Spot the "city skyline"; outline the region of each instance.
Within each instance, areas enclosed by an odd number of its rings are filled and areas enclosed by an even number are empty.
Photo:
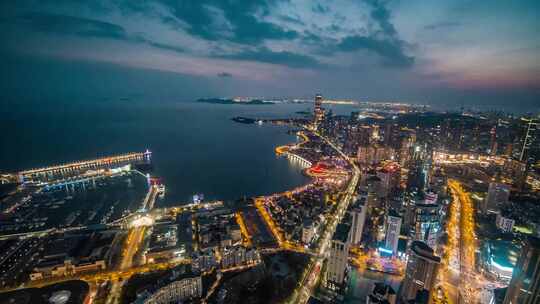
[[[337,116],[319,93],[306,111],[292,111],[307,104],[273,104],[269,109],[263,100],[236,101],[225,99],[204,99],[189,104],[192,110],[219,107],[238,113],[239,106],[252,115],[225,118],[203,111],[207,118],[193,120],[196,130],[210,129],[205,142],[215,140],[232,128],[237,133],[202,161],[217,159],[218,166],[207,165],[180,179],[167,179],[167,168],[184,173],[186,164],[196,161],[201,152],[195,149],[191,156],[178,157],[178,149],[160,145],[153,149],[12,172],[2,173],[0,183],[3,220],[0,230],[1,259],[0,264],[0,300],[13,302],[26,297],[22,303],[31,304],[38,299],[71,299],[79,303],[123,304],[137,300],[146,304],[161,304],[180,301],[199,303],[361,303],[414,304],[485,303],[535,303],[540,295],[538,287],[538,200],[540,196],[540,161],[538,119],[517,117],[503,113],[455,113],[426,111],[425,107],[397,104],[371,104],[361,110],[344,103],[334,105],[351,112]],[[268,169],[284,161],[289,168],[305,177],[298,186],[266,194],[244,195],[254,186],[234,181],[236,175],[252,180],[257,177],[252,168],[263,169],[263,183],[270,183]],[[186,181],[200,176],[207,185],[209,176],[214,178],[209,188],[240,186],[232,199],[209,199],[203,192],[192,195],[187,202],[165,198],[187,185]],[[283,144],[275,142],[246,162],[252,141],[241,140],[235,153],[232,143],[244,132],[252,133],[273,128],[293,141]],[[237,155],[242,163],[231,167],[220,177],[218,167],[227,164]],[[256,117],[277,106],[286,117]],[[157,119],[167,132],[175,131],[163,118],[167,109]],[[159,132],[143,122],[146,131],[154,136]],[[181,144],[193,137],[191,132],[179,138]],[[162,162],[168,153],[175,155],[172,163]],[[177,122],[182,111],[172,110],[172,118]],[[90,125],[99,125],[100,116],[92,116]],[[116,131],[122,118],[115,117],[116,126],[105,130]],[[189,123],[180,120],[179,129],[190,128]],[[58,146],[74,147],[70,141],[63,140]],[[277,133],[263,138],[263,142],[275,140]],[[202,184],[194,183],[188,191],[195,192]],[[212,127],[216,121],[223,121],[222,127]],[[272,157],[261,161],[269,153]]]
[[[496,1],[489,4],[470,1],[452,1],[444,3],[427,3],[419,1],[344,1],[330,5],[320,2],[288,1],[181,1],[174,4],[158,0],[143,3],[103,2],[91,4],[81,2],[57,3],[22,1],[2,4],[3,43],[0,50],[3,66],[2,96],[6,102],[37,101],[52,102],[68,98],[94,102],[97,95],[112,98],[141,95],[149,102],[157,98],[181,100],[220,96],[310,96],[314,86],[327,97],[423,103],[452,108],[463,106],[536,112],[539,108],[540,68],[538,57],[539,40],[537,36],[539,4],[535,1]]]

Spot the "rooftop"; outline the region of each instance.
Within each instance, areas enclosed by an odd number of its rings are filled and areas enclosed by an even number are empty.
[[[350,227],[350,225],[341,223],[337,225],[337,226],[332,239],[335,240],[345,243],[347,241],[349,233]]]
[[[425,259],[431,260],[437,263],[440,263],[441,258],[435,255],[434,254],[434,250],[425,243],[420,241],[414,241],[411,245],[411,250],[417,255]]]

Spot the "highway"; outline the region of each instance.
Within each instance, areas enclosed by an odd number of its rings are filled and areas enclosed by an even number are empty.
[[[238,224],[240,227],[243,239],[243,242],[244,246],[249,247],[253,246],[252,245],[251,236],[250,236],[247,228],[242,216],[242,212],[236,212],[235,215],[236,220]]]
[[[134,225],[129,231],[122,250],[122,256],[118,268],[119,271],[123,271],[127,270],[133,266],[135,256],[140,250],[143,243],[146,227],[144,226],[140,226]],[[123,282],[117,281],[112,281],[112,283],[106,303],[109,304],[114,304],[119,303]],[[152,185],[142,204],[142,208],[146,210],[151,210],[155,202],[157,195],[157,185]]]
[[[133,275],[137,274],[150,272],[160,270],[165,270],[173,268],[183,264],[190,264],[192,260],[186,259],[177,260],[160,263],[148,263],[144,265],[137,266],[133,266],[127,269],[121,270],[118,269],[114,270],[108,270],[90,273],[83,273],[76,275],[66,276],[62,276],[33,281],[29,281],[21,286],[14,288],[8,288],[0,289],[0,292],[5,292],[23,288],[36,288],[71,280],[82,280],[88,282],[88,283],[104,281],[109,281],[113,282],[127,279]]]
[[[302,137],[302,141],[297,143],[293,145],[289,145],[279,146],[275,148],[275,152],[278,154],[282,154],[287,152],[291,149],[295,149],[309,142],[309,138],[307,136],[304,131],[300,131],[296,134],[301,137]]]
[[[460,253],[460,224],[461,202],[455,195],[454,198],[450,206],[448,219],[446,227],[446,231],[448,236],[448,241],[444,249],[443,260],[442,258],[441,268],[438,273],[438,285],[442,291],[442,300],[452,303],[459,303],[460,273],[461,268]]]
[[[474,207],[469,194],[464,189],[459,181],[453,179],[449,179],[448,183],[454,199],[451,211],[452,214],[449,223],[449,251],[451,253],[447,267],[452,271],[442,276],[443,284],[446,288],[450,299],[457,300],[455,303],[460,303],[471,304],[479,302],[479,291],[489,283],[482,275],[475,271],[475,253],[478,248],[478,243],[475,236]],[[456,275],[453,273],[457,273],[458,279],[456,283]]]

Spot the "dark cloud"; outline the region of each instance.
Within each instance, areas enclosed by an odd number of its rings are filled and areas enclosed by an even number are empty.
[[[329,31],[332,32],[337,32],[341,31],[341,27],[336,24],[333,24],[325,28]]]
[[[424,29],[429,30],[435,30],[452,28],[457,27],[461,25],[459,22],[441,22],[437,23],[431,24],[424,26]]]
[[[370,14],[371,18],[378,24],[384,34],[390,37],[394,37],[398,34],[394,26],[390,21],[390,16],[391,16],[390,12],[386,7],[382,1],[376,0],[366,0],[366,2],[372,6],[372,10]]]
[[[312,7],[312,11],[316,13],[323,14],[325,14],[329,12],[330,10],[328,6],[324,6],[320,3],[318,3]]]
[[[95,37],[117,39],[128,39],[126,32],[122,27],[115,24],[89,19],[64,15],[41,13],[29,13],[15,18],[15,22],[24,26],[25,25],[36,31],[54,33],[65,34],[89,37]]]
[[[279,16],[279,19],[285,22],[291,23],[293,24],[305,26],[305,23],[298,18],[297,16],[296,16],[283,15]]]
[[[314,68],[323,66],[320,62],[313,57],[305,55],[284,51],[276,52],[264,47],[260,47],[253,50],[248,50],[234,54],[226,55],[219,57],[226,59],[238,60],[253,61],[282,65],[294,68]]]
[[[15,24],[24,26],[31,30],[38,32],[77,36],[82,37],[87,37],[111,39],[146,44],[155,48],[181,53],[185,50],[180,47],[151,40],[139,35],[129,35],[124,28],[116,24],[92,19],[57,14],[41,13],[34,12],[29,13],[2,21],[9,23],[10,21]]]
[[[318,35],[317,35],[310,31],[306,30],[305,30],[302,35],[302,41],[312,44],[314,43],[318,43],[322,42],[323,39]]]
[[[343,39],[337,46],[338,50],[346,52],[354,51],[363,49],[371,51],[377,54],[383,58],[383,63],[390,66],[401,67],[410,67],[414,62],[414,57],[407,56],[403,51],[401,43],[389,40],[380,40],[374,37],[358,36],[350,36]]]
[[[398,67],[410,67],[414,62],[415,58],[406,54],[405,51],[406,43],[400,39],[394,26],[390,21],[391,13],[381,1],[375,0],[365,0],[372,8],[370,15],[373,21],[377,23],[380,29],[364,36],[356,35],[346,37],[339,42],[334,50],[338,51],[349,52],[365,49],[378,55],[383,59],[383,63],[387,66]]]
[[[181,47],[180,47],[168,44],[161,43],[144,39],[145,42],[149,45],[156,48],[170,51],[178,53],[183,53],[186,51]]]
[[[299,35],[296,31],[283,28],[273,23],[261,20],[255,15],[258,13],[264,15],[268,14],[272,1],[260,1],[246,0],[236,1],[206,0],[194,1],[190,0],[172,1],[162,0],[162,3],[170,10],[174,17],[187,24],[186,30],[192,35],[213,41],[222,39],[244,44],[250,44],[255,45],[267,39],[284,40],[296,39]],[[223,28],[223,24],[215,24],[219,18],[216,14],[216,11],[222,13],[231,28]],[[175,27],[182,26],[181,22],[177,22],[174,18],[164,17],[163,21]],[[146,12],[146,8],[140,7],[140,12]]]
[[[218,77],[225,78],[231,78],[233,75],[231,73],[225,72],[221,72],[217,74]]]

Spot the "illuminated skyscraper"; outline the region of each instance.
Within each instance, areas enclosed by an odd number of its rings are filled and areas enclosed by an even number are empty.
[[[434,250],[423,242],[418,241],[414,241],[411,245],[410,255],[408,260],[404,279],[400,287],[399,293],[399,297],[407,303],[406,301],[416,298],[418,292],[425,290],[429,292],[432,288],[437,276],[437,272],[440,262],[440,257],[434,255]]]
[[[495,126],[491,129],[490,134],[491,135],[490,142],[490,155],[496,155],[497,153],[497,139],[496,128]]]
[[[364,225],[366,217],[366,213],[367,207],[363,205],[360,200],[353,205],[350,211],[351,216],[352,220],[351,229],[349,236],[349,242],[353,245],[360,245]]]
[[[523,162],[528,162],[529,154],[531,147],[535,144],[538,130],[539,126],[539,122],[537,120],[530,118],[532,119],[521,119],[525,124],[525,131],[524,136],[522,140],[522,146],[520,154],[519,160]]]
[[[336,291],[340,291],[344,287],[343,284],[346,276],[346,272],[348,263],[349,245],[348,239],[349,239],[350,226],[348,224],[340,223],[337,226],[332,239],[328,261],[327,274],[327,281],[329,289]]]
[[[317,94],[315,97],[314,106],[314,124],[316,127],[321,123],[324,118],[324,109],[322,108],[323,98],[321,94]]]
[[[400,233],[402,218],[393,210],[391,210],[388,215],[386,219],[387,223],[386,225],[386,229],[385,248],[391,251],[394,256],[398,255],[397,254],[398,244]]]
[[[483,205],[482,208],[483,213],[493,212],[494,213],[499,210],[499,206],[508,202],[509,197],[510,193],[510,186],[502,183],[491,182],[489,185],[488,192]]]
[[[441,228],[440,207],[438,204],[426,203],[424,199],[424,202],[416,203],[415,207],[414,222],[414,228],[412,238],[414,240],[422,241],[432,248],[437,248],[437,240],[439,237],[442,230]]]
[[[503,304],[531,304],[540,303],[540,239],[533,237],[529,237],[526,241],[523,247],[515,268]]]

